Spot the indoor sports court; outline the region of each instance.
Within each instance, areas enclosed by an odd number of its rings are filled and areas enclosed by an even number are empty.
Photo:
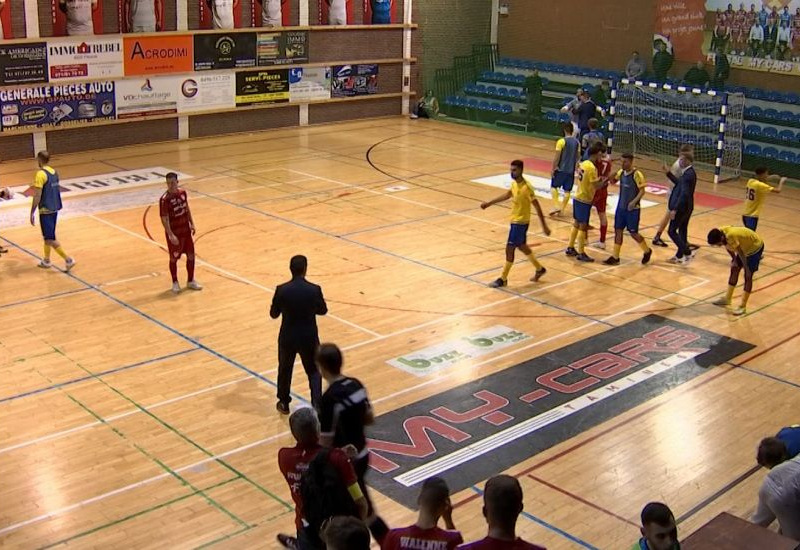
[[[483,497],[487,479],[502,473],[516,479],[524,493],[515,536],[547,548],[628,549],[643,537],[641,510],[650,501],[668,505],[684,548],[796,548],[784,521],[764,527],[751,523],[768,470],[755,462],[759,441],[800,422],[800,378],[795,367],[800,317],[800,251],[794,217],[800,214],[800,141],[771,139],[772,130],[800,132],[800,118],[770,122],[766,109],[800,115],[793,98],[800,71],[787,53],[787,72],[714,43],[732,63],[727,82],[677,90],[693,60],[679,39],[670,42],[669,81],[624,75],[631,50],[638,49],[649,70],[658,37],[669,37],[655,11],[660,2],[567,2],[584,11],[571,29],[608,47],[554,49],[563,12],[523,1],[474,0],[451,14],[451,2],[395,0],[385,21],[379,3],[349,1],[340,15],[336,2],[283,1],[278,29],[265,30],[261,3],[236,3],[233,29],[216,28],[216,6],[160,3],[159,30],[137,36],[107,0],[91,39],[69,35],[69,20],[52,21],[45,0],[7,0],[0,16],[8,33],[0,44],[2,126],[0,184],[8,193],[0,208],[0,296],[0,546],[13,548],[280,548],[277,534],[297,535],[294,498],[278,464],[278,449],[295,445],[287,416],[276,411],[280,321],[269,317],[276,286],[290,279],[289,262],[298,253],[308,258],[308,280],[321,286],[328,312],[317,317],[320,341],[336,343],[344,354],[343,373],[365,385],[376,420],[367,430],[370,468],[366,478],[375,510],[392,529],[415,524],[421,484],[436,475],[449,485],[453,522],[467,543],[488,536]],[[605,250],[597,247],[600,220],[592,209],[583,264],[565,254],[573,229],[572,201],[559,216],[551,195],[554,154],[575,88],[598,89],[603,79],[612,82],[607,106],[597,111],[614,174],[626,152],[644,176],[639,231],[649,244],[671,203],[669,171],[682,143],[692,143],[697,179],[690,224],[691,261],[670,263],[676,249],[665,230],[648,263],[626,230],[617,266],[603,263],[612,251],[620,185],[608,185],[609,236]],[[763,203],[756,232],[764,244],[745,313],[735,315],[745,277],[737,281],[730,309],[712,303],[725,296],[734,252],[706,243],[713,228],[741,225],[747,183],[762,164],[783,182]],[[518,159],[550,232],[545,234],[534,211],[526,241],[546,272],[533,283],[534,268],[519,251],[501,289],[490,287],[504,268],[512,200],[481,208],[510,186],[509,164]],[[171,171],[189,198],[199,292],[186,288],[185,258],[178,261],[179,293],[171,290],[168,242],[158,205]],[[76,262],[69,270],[57,254],[43,267],[43,221],[30,210],[45,164],[56,170],[63,206],[58,212],[58,241]],[[308,381],[298,358],[291,385],[291,410],[312,406]],[[707,0],[698,43],[705,61],[719,20],[715,0]],[[33,80],[22,75],[8,44],[24,49]],[[100,44],[101,62],[68,50],[78,44]],[[175,50],[160,60],[148,55],[132,62],[136,49]],[[432,104],[418,105],[428,90],[439,100],[435,112],[412,119]],[[83,77],[53,69],[56,63],[87,67]],[[525,78],[541,78],[535,106]],[[209,37],[237,44],[223,54]],[[721,543],[719,521],[734,540]]]

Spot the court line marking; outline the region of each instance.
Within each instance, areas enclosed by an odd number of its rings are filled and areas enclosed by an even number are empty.
[[[126,278],[121,279],[103,283],[100,283],[96,286],[101,287],[105,287],[117,285],[144,279],[157,277],[161,274],[157,272],[153,272],[147,274]]]
[[[717,491],[697,504],[678,518],[675,523],[680,524],[696,514],[715,501],[758,472],[762,467],[759,465],[755,465],[725,485]]]
[[[45,301],[82,292],[89,290],[88,288],[79,288],[37,297],[15,302],[0,305],[0,309],[10,308],[12,307],[34,303],[41,301]]]

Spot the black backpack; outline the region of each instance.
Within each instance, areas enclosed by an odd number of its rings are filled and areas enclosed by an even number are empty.
[[[321,449],[309,464],[308,468],[301,478],[300,492],[302,497],[304,518],[309,525],[309,532],[314,538],[318,538],[320,528],[325,521],[334,516],[353,516],[358,517],[358,512],[354,502],[339,472],[331,462],[329,449]]]

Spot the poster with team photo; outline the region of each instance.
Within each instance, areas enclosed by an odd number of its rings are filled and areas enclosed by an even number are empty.
[[[309,61],[308,38],[308,31],[282,31],[284,32],[258,33],[257,42],[257,54],[258,66],[264,66],[305,63]]]
[[[378,74],[379,66],[376,64],[368,64],[366,65],[351,65],[337,66],[333,67],[332,82],[332,97],[351,97],[355,96],[376,94],[378,91]]]
[[[115,116],[115,83],[107,80],[89,83],[79,83],[48,86],[28,86],[5,90],[0,90],[0,113],[2,117],[2,129],[3,133],[34,128],[78,125],[100,120],[113,120]]]
[[[290,0],[251,0],[251,25],[254,27],[273,27],[292,26]]]
[[[397,22],[395,11],[396,9],[394,0],[363,0],[364,4],[363,8],[364,18],[363,24],[391,24]]]
[[[242,8],[240,0],[199,0],[200,26],[201,29],[217,29],[224,30],[238,28],[242,28]]]
[[[354,18],[353,2],[357,0],[318,0],[318,24],[323,25],[351,25],[355,23]]]
[[[290,98],[288,69],[277,69],[252,72],[236,72],[236,95],[235,99],[237,107],[259,104],[278,103],[288,102]]]
[[[164,14],[164,4],[163,0],[117,0],[118,22],[120,32],[127,33],[144,33],[159,32],[163,30]]]
[[[51,10],[54,36],[89,36],[97,34],[103,34],[103,25],[102,4],[101,0],[51,0]]]
[[[7,40],[14,37],[11,15],[12,11],[12,5],[16,5],[19,0],[2,0],[0,3],[0,40]]]
[[[0,44],[0,85],[4,86],[27,83],[48,82],[47,45],[43,42],[35,42],[33,43],[20,43]]]
[[[247,32],[243,33],[217,34],[194,34],[194,71],[240,68],[256,67],[256,33]]]
[[[290,102],[296,102],[329,99],[331,96],[331,67],[322,67],[320,68],[294,68],[289,70]]]

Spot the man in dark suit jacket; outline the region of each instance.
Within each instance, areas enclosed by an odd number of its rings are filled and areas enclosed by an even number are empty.
[[[321,376],[315,363],[315,355],[319,342],[318,330],[315,316],[327,314],[327,307],[320,286],[308,282],[305,278],[307,267],[307,257],[298,255],[291,258],[290,265],[292,280],[278,286],[275,292],[270,310],[270,317],[276,319],[282,315],[282,321],[279,336],[278,400],[277,409],[281,414],[289,414],[290,391],[294,362],[298,352],[309,380],[312,404],[316,407],[321,396]]]
[[[688,225],[693,211],[694,203],[693,196],[695,191],[697,179],[696,173],[692,165],[693,161],[693,152],[683,152],[680,157],[680,165],[682,172],[679,178],[670,171],[667,172],[667,176],[675,186],[670,196],[669,203],[670,220],[668,234],[677,247],[676,255],[668,261],[672,263],[684,264],[694,258],[688,242]]]

